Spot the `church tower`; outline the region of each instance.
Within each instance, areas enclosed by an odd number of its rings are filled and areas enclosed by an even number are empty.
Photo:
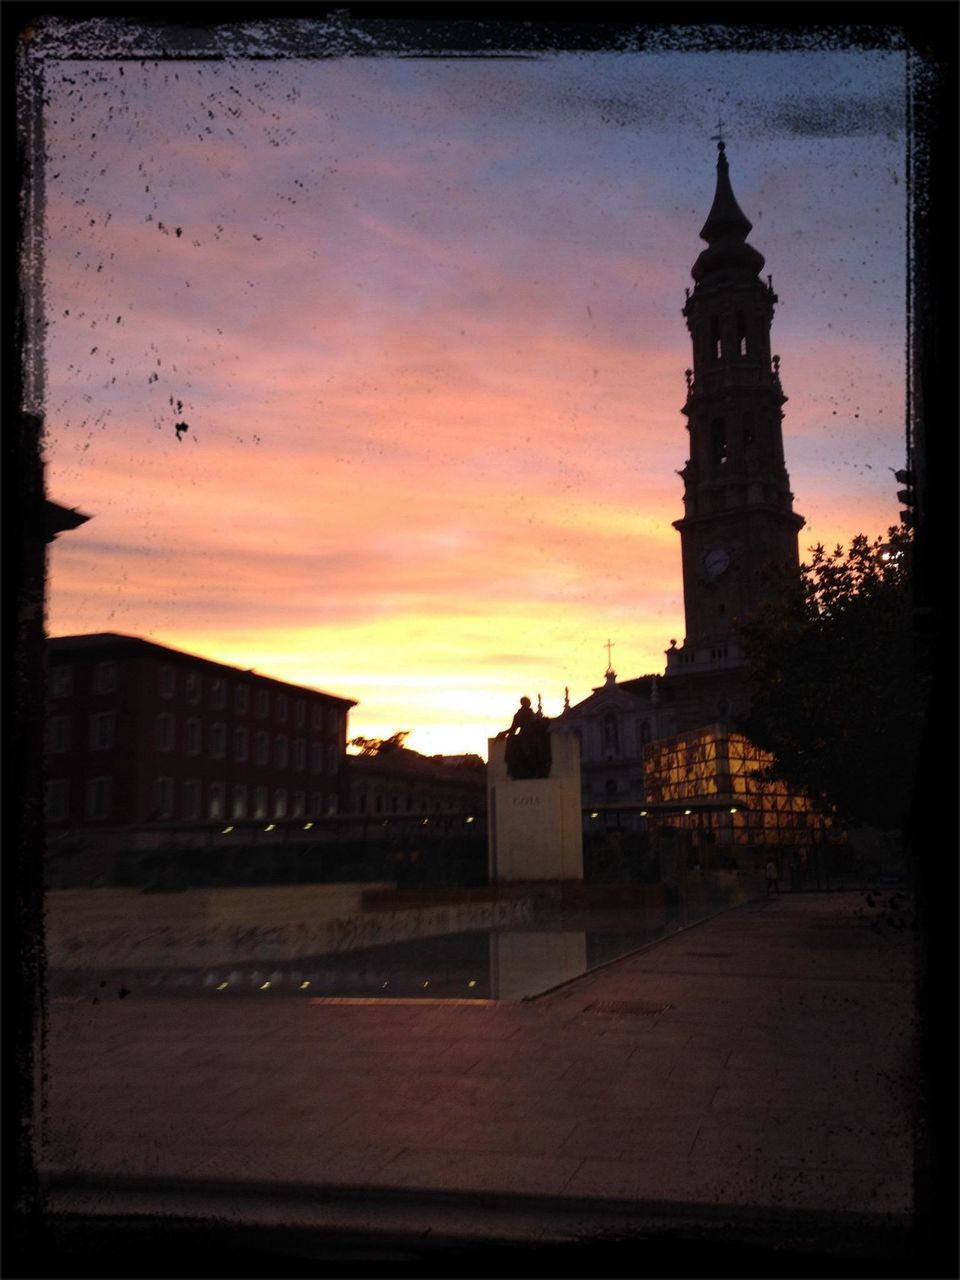
[[[736,620],[764,598],[771,570],[799,573],[798,533],[805,521],[795,511],[783,454],[782,407],[786,400],[779,377],[779,356],[771,355],[770,332],[776,298],[770,277],[759,279],[765,258],[745,240],[752,226],[737,204],[731,186],[724,142],[719,140],[715,199],[699,236],[708,243],[691,269],[695,285],[683,309],[693,346],[692,368],[687,370],[687,400],[683,407],[689,435],[689,456],[682,471],[684,514],[673,526],[680,532],[686,636],[683,645],[668,650],[666,676],[717,672],[741,666],[743,659],[736,635]]]

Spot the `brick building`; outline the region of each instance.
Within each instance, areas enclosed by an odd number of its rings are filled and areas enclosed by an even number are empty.
[[[53,638],[47,641],[48,673],[46,814],[50,827],[113,827],[170,821],[196,824],[324,816],[340,809],[348,713],[355,701],[188,654],[154,642],[113,632]]]

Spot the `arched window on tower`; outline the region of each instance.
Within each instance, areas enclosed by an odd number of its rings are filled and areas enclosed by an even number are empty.
[[[740,356],[746,356],[748,352],[747,332],[745,318],[742,312],[738,312],[736,317],[737,321],[737,333],[738,351]]]
[[[726,462],[728,454],[726,427],[725,419],[718,417],[711,423],[711,454],[714,465],[721,466]]]
[[[710,350],[712,359],[717,360],[722,359],[722,343],[720,331],[720,320],[718,316],[712,316],[710,322]]]

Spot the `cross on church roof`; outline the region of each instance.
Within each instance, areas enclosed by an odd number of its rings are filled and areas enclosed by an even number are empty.
[[[717,134],[712,136],[711,140],[718,142],[720,151],[725,148],[725,144],[722,131],[723,129],[723,123],[722,118],[718,115]]]
[[[605,646],[607,648],[608,656],[608,665],[607,669],[608,671],[612,670],[612,661],[611,650],[614,646],[613,642],[608,639]]]

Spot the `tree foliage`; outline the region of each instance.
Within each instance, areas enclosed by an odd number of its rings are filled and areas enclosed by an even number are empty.
[[[830,553],[820,544],[813,549],[811,562],[801,566],[801,581],[776,593],[768,604],[741,620],[740,634],[746,652],[751,690],[751,711],[739,727],[759,746],[773,753],[777,762],[769,772],[835,809],[839,819],[890,829],[903,827],[912,790],[924,707],[924,681],[914,662],[911,583],[912,546],[908,530],[898,526],[874,541],[858,534],[847,551],[839,545]]]
[[[368,738],[360,736],[355,737],[349,741],[348,745],[358,749],[358,754],[362,756],[377,756],[404,748],[404,743],[410,732],[409,730],[398,731],[386,738]]]

